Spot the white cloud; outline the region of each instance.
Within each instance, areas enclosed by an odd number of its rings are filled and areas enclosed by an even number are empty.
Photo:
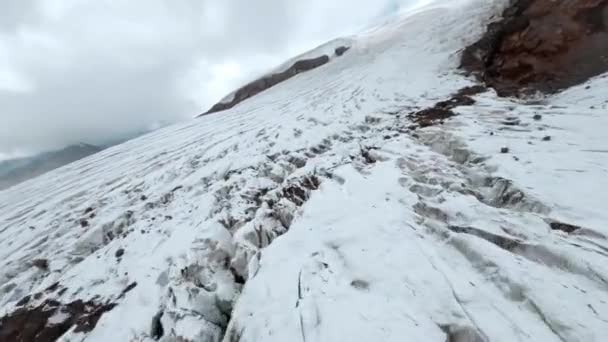
[[[254,0],[121,0],[2,0],[0,20],[0,154],[8,155],[20,151],[35,151],[56,148],[80,141],[96,143],[115,138],[156,125],[189,118],[201,112],[239,85],[293,55],[336,36],[353,33],[399,2],[388,0],[371,1],[367,0]]]

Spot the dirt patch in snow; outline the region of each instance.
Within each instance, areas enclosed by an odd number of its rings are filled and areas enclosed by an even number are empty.
[[[486,34],[477,42],[466,48],[463,54],[461,66],[466,70],[475,74],[489,86],[493,87],[502,96],[511,96],[539,91],[550,93],[584,82],[590,78],[608,71],[608,0],[588,0],[566,1],[542,0],[516,0],[504,11],[502,19],[489,25]]]
[[[329,62],[330,58],[326,55],[321,55],[323,56],[309,59],[303,59],[296,62],[286,70],[282,72],[263,77],[252,82],[237,90],[231,101],[225,102],[219,102],[206,112],[200,116],[229,109],[235,106],[241,102],[258,94],[301,73],[317,68]],[[339,50],[342,54],[347,50]],[[339,53],[337,49],[335,53]]]
[[[88,332],[93,330],[99,320],[104,313],[113,309],[117,305],[113,303],[102,304],[91,301],[85,302],[81,300],[77,300],[67,304],[63,304],[54,300],[47,300],[35,307],[22,307],[5,316],[0,319],[0,341],[39,342],[55,341],[69,330],[74,328],[74,332]]]
[[[409,118],[415,123],[417,127],[426,127],[441,123],[445,120],[455,115],[455,113],[451,110],[459,106],[469,106],[475,104],[475,100],[472,99],[471,96],[486,91],[486,87],[477,85],[479,86],[464,87],[454,94],[448,100],[439,102],[432,107],[424,109],[409,115]]]
[[[552,230],[557,230],[562,231],[569,234],[577,231],[581,229],[581,227],[579,226],[574,225],[556,221],[551,221],[553,222],[549,222],[549,224]]]

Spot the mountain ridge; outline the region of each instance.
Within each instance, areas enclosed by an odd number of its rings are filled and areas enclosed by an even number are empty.
[[[34,156],[0,161],[0,191],[7,188],[55,169],[103,150],[103,147],[87,144],[69,145],[60,150],[42,153]]]

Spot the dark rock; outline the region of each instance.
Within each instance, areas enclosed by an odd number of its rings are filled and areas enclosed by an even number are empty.
[[[243,276],[239,274],[237,270],[233,267],[230,267],[230,272],[232,273],[235,283],[242,285],[244,285],[246,280]]]
[[[237,90],[234,95],[232,100],[228,102],[222,102],[218,103],[200,116],[230,109],[243,101],[260,93],[303,72],[311,70],[321,66],[329,62],[330,58],[326,55],[324,55],[316,58],[300,60],[296,62],[289,68],[283,72],[269,75],[252,82]]]
[[[142,201],[146,201],[147,200],[147,196],[145,195],[141,195],[140,200]]]
[[[21,299],[16,303],[16,306],[23,306],[29,303],[30,299],[31,299],[31,295],[27,295]]]
[[[337,56],[341,56],[350,49],[350,47],[342,46],[339,47],[335,49],[335,53]]]
[[[574,225],[560,222],[556,221],[553,221],[549,223],[549,224],[552,230],[559,230],[569,234],[581,229],[581,227]]]
[[[96,325],[101,316],[106,312],[115,307],[115,304],[101,304],[90,301],[84,302],[80,299],[67,304],[63,304],[55,300],[47,300],[36,307],[21,307],[14,311],[0,318],[0,341],[39,342],[54,341],[58,339],[74,326],[74,332],[90,332]],[[60,312],[66,316],[65,321],[51,324],[48,319]]]
[[[119,299],[124,297],[127,293],[134,289],[137,285],[137,282],[132,282],[124,289],[118,297]]]
[[[503,125],[512,126],[517,126],[521,123],[520,120],[514,119],[516,120],[511,119],[513,120],[506,120],[502,122]]]
[[[542,115],[540,114],[535,114],[533,117],[534,120],[539,121],[542,119]]]
[[[487,87],[483,85],[475,85],[473,86],[469,86],[462,88],[458,91],[457,95],[462,96],[471,96],[479,94],[484,92],[487,91]]]
[[[89,226],[89,222],[85,219],[81,219],[80,222],[80,226],[83,228],[85,228]]]
[[[152,320],[150,335],[154,340],[160,340],[160,339],[164,334],[164,329],[162,324],[161,319],[164,313],[165,312],[161,311],[154,316]]]
[[[470,97],[471,96],[485,91],[486,87],[477,85],[477,86],[464,87],[454,94],[447,100],[438,102],[432,107],[424,109],[409,115],[408,117],[416,123],[418,127],[426,127],[440,123],[456,114],[451,110],[460,106],[469,106],[475,104],[475,100]]]
[[[121,258],[124,254],[125,250],[122,248],[118,249],[115,253],[115,257],[117,258]]]
[[[47,287],[45,291],[50,292],[54,292],[58,288],[60,284],[59,282],[56,282],[54,283],[48,287]]]
[[[35,259],[32,261],[32,265],[42,270],[46,270],[45,271],[49,269],[49,263],[47,259]]]
[[[477,42],[466,48],[462,55],[461,66],[476,75],[488,85],[496,89],[497,93],[502,96],[522,95],[537,91],[552,93],[584,82],[590,78],[608,71],[608,14],[608,0],[555,1],[551,0],[514,0],[511,6],[505,10],[501,21],[490,24],[485,35]]]
[[[467,326],[451,325],[439,325],[440,329],[446,334],[445,342],[482,342],[487,340],[477,332],[475,328]]]
[[[448,109],[441,108],[437,108],[433,107],[435,108],[430,108],[422,110],[414,114],[414,120],[421,128],[426,127],[434,125],[438,123],[438,122],[442,122],[446,119],[451,117],[455,115],[453,111]]]
[[[85,209],[84,213],[85,215],[91,213],[94,209],[91,207],[89,207]]]
[[[504,154],[509,153],[509,151],[510,151],[508,147],[502,147],[500,151],[500,152]]]
[[[369,284],[368,282],[364,280],[356,279],[357,280],[353,280],[350,285],[355,288],[359,290],[368,290],[369,288]]]
[[[546,136],[542,138],[542,141],[550,141],[552,139],[551,136]]]

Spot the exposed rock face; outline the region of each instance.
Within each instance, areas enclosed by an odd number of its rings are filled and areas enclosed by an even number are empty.
[[[209,114],[229,109],[241,102],[298,74],[307,71],[311,70],[328,63],[330,59],[328,55],[324,55],[316,58],[300,60],[296,62],[289,68],[283,72],[269,75],[252,82],[237,90],[232,100],[228,102],[222,102],[218,103],[201,115]]]
[[[513,95],[531,91],[554,92],[581,83],[594,76],[608,71],[608,0],[516,0],[504,13],[501,21],[490,24],[486,34],[481,40],[465,49],[462,59],[462,66],[469,71],[474,72],[490,86],[494,87],[500,95]]]

